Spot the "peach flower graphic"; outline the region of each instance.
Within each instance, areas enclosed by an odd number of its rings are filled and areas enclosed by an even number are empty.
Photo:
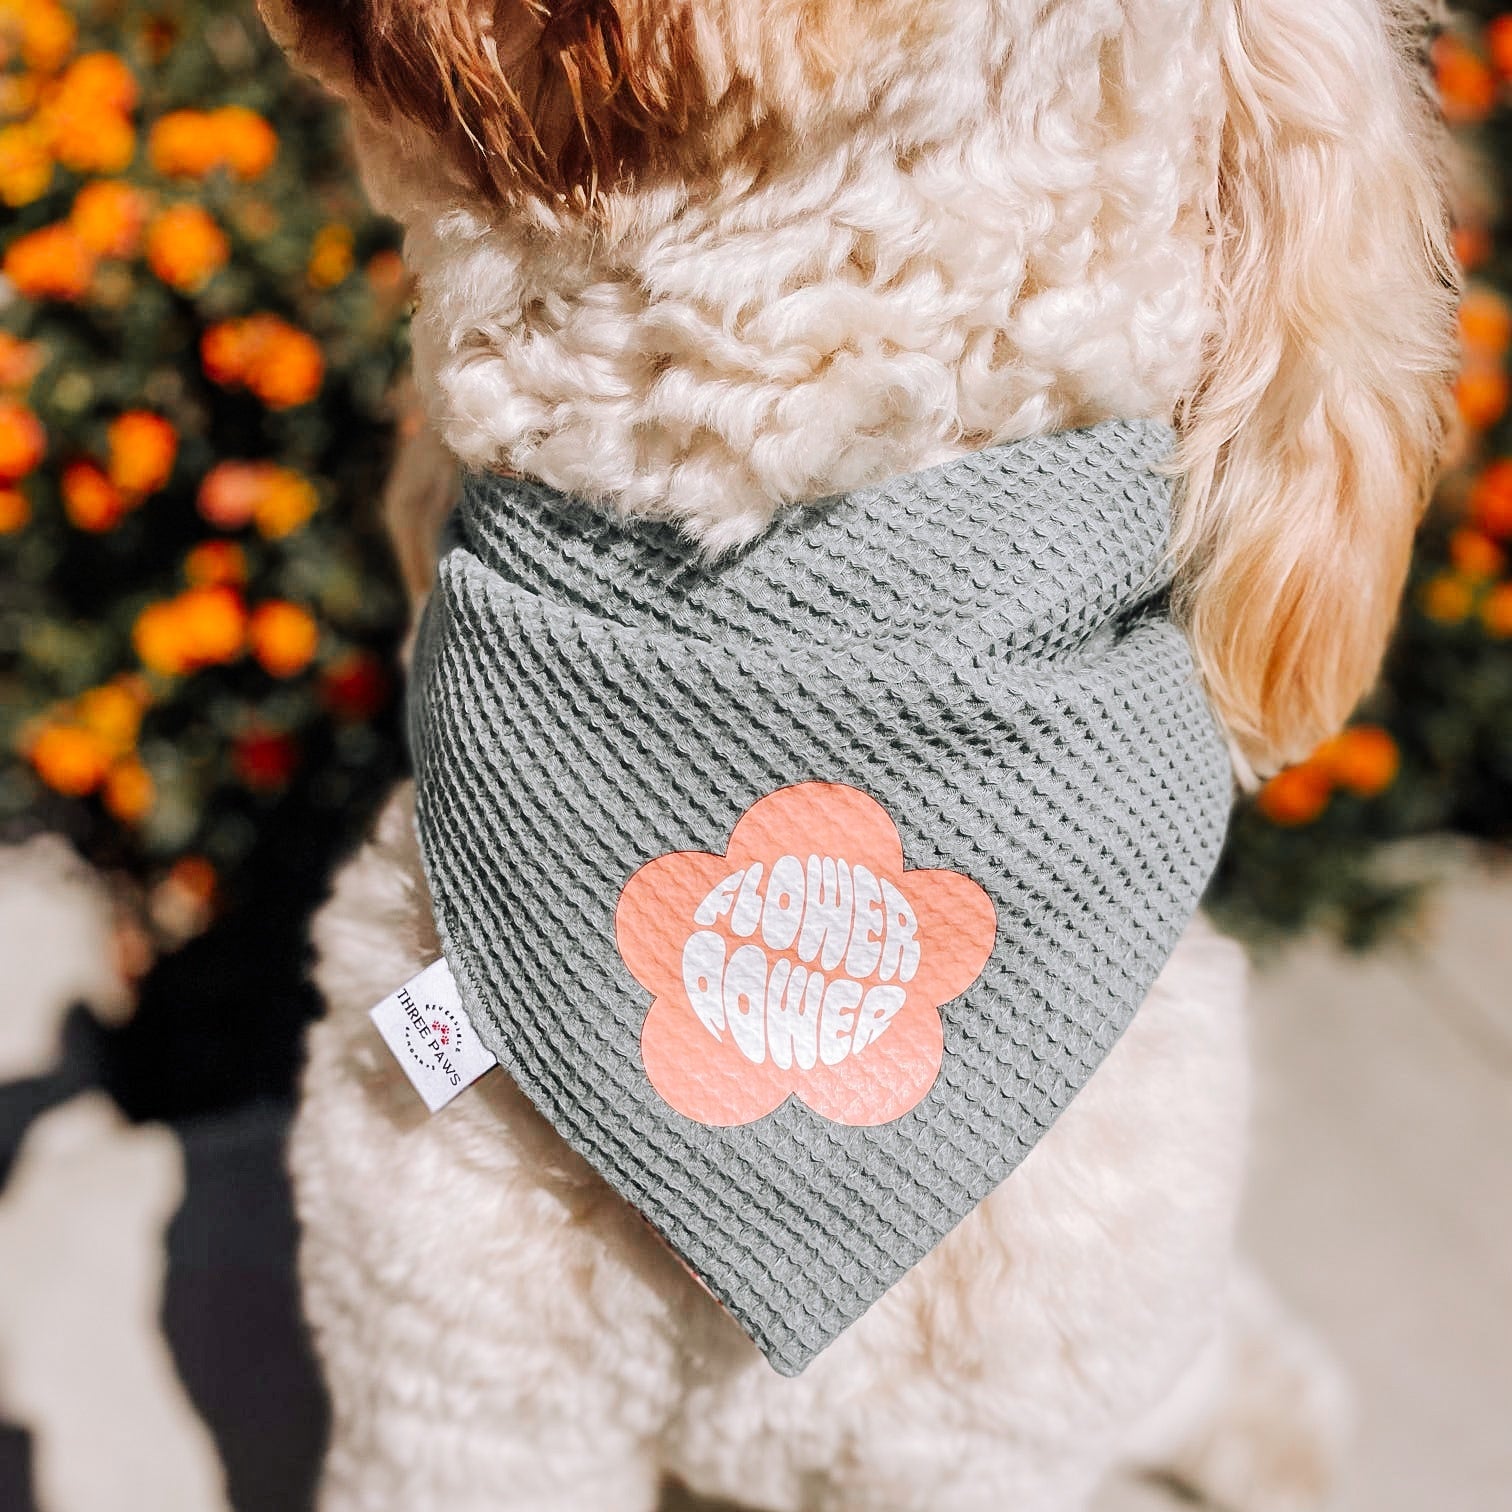
[[[914,1108],[936,1081],[943,1055],[941,1008],[979,977],[996,939],[996,911],[983,889],[966,875],[946,870],[906,870],[900,837],[888,812],[868,794],[845,785],[812,781],[778,790],[755,803],[734,827],[726,853],[674,852],[648,862],[627,881],[616,910],[617,946],[630,972],[654,997],[640,1036],[643,1062],[651,1084],[673,1110],[712,1127],[745,1124],[770,1113],[792,1095],[829,1120],[858,1127],[888,1123]]]

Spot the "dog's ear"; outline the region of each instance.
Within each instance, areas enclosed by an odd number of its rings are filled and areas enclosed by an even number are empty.
[[[336,92],[359,103],[381,122],[402,118],[429,134],[472,190],[489,202],[510,203],[523,193],[582,202],[648,164],[661,144],[681,134],[706,101],[692,0],[260,0],[271,33],[299,64]]]
[[[1174,534],[1179,604],[1216,706],[1245,755],[1261,772],[1301,756],[1344,720],[1375,676],[1396,612],[1416,525],[1431,486],[1444,436],[1453,363],[1456,275],[1449,251],[1441,175],[1441,133],[1421,62],[1426,28],[1385,0],[1226,0],[1219,13],[1227,108],[1213,221],[1217,320],[1202,381],[1180,414],[1184,486]]]

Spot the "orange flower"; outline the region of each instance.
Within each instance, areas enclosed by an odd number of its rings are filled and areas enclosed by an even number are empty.
[[[1505,554],[1487,535],[1470,528],[1460,528],[1451,534],[1449,542],[1449,556],[1455,571],[1467,579],[1478,580],[1495,577],[1505,565]]]
[[[119,173],[128,167],[135,152],[135,132],[126,117],[103,111],[93,112],[86,116],[67,116],[60,119],[55,109],[50,116],[53,146],[58,161],[76,173]]]
[[[1461,371],[1455,387],[1456,403],[1463,419],[1473,430],[1484,430],[1499,420],[1506,410],[1509,396],[1507,376],[1501,368],[1492,363],[1472,357]]]
[[[98,109],[127,114],[135,108],[138,98],[138,88],[134,75],[118,55],[108,52],[96,52],[81,56],[72,63],[59,81],[59,93],[69,98],[72,103],[90,105]]]
[[[196,205],[178,205],[165,210],[153,220],[147,235],[147,259],[154,273],[165,283],[183,292],[195,293],[225,264],[231,247],[225,234],[208,212]]]
[[[1500,357],[1505,353],[1512,333],[1512,312],[1500,294],[1484,286],[1474,286],[1466,291],[1459,312],[1459,321],[1462,339],[1467,348],[1485,356]]]
[[[267,475],[255,505],[253,517],[258,531],[265,539],[277,539],[290,534],[302,527],[314,513],[318,504],[318,496],[312,483],[298,473],[279,467],[268,468]]]
[[[266,172],[276,158],[278,143],[276,133],[265,118],[246,107],[230,106],[211,112],[184,109],[166,114],[155,123],[149,137],[148,151],[154,170],[168,177],[201,179],[222,166],[244,182],[256,179]]]
[[[1444,116],[1450,122],[1459,125],[1473,124],[1484,119],[1494,107],[1497,96],[1496,80],[1490,68],[1462,39],[1451,32],[1444,32],[1434,41],[1432,53],[1433,63]]]
[[[127,504],[120,492],[101,469],[93,462],[80,460],[64,467],[61,480],[61,489],[65,514],[75,527],[91,533],[102,533],[115,527],[126,512]]]
[[[1440,573],[1424,584],[1421,599],[1424,612],[1429,618],[1441,623],[1457,623],[1465,619],[1472,609],[1474,596],[1469,584],[1462,578],[1452,573]]]
[[[58,792],[70,796],[83,796],[97,789],[105,777],[108,767],[108,754],[97,737],[86,730],[68,724],[49,724],[40,731],[32,742],[28,755],[33,767],[44,782]]]
[[[20,7],[20,42],[22,59],[30,69],[42,74],[53,74],[72,53],[76,39],[76,26],[71,16],[60,6],[44,0],[30,0]]]
[[[176,601],[186,652],[192,665],[210,665],[228,662],[240,654],[245,644],[247,625],[246,613],[239,594],[228,586],[189,587]]]
[[[323,379],[324,361],[319,347],[310,336],[285,324],[257,353],[248,370],[247,385],[269,408],[280,409],[294,407],[308,402],[317,395]]]
[[[1481,607],[1481,621],[1487,632],[1499,638],[1512,637],[1512,582],[1501,582],[1491,588]]]
[[[270,168],[277,155],[278,139],[274,130],[266,119],[254,111],[240,106],[229,106],[216,110],[211,117],[212,133],[220,160],[239,180],[250,181],[259,178]]]
[[[6,332],[0,331],[0,389],[20,390],[27,388],[43,364],[43,349],[39,343],[20,340]]]
[[[207,376],[214,382],[223,386],[232,386],[243,382],[247,371],[250,345],[247,329],[249,322],[245,320],[228,320],[209,327],[202,336],[200,349],[202,365]]]
[[[54,162],[47,134],[31,121],[0,128],[0,200],[13,209],[35,202],[46,192],[52,182]]]
[[[155,786],[148,771],[139,759],[132,757],[115,764],[106,776],[102,795],[104,806],[113,817],[126,824],[136,824],[150,812],[155,799]]]
[[[192,585],[201,586],[227,585],[235,587],[245,583],[247,574],[246,556],[242,548],[232,541],[211,540],[201,543],[190,550],[185,557],[183,570],[186,578]]]
[[[67,68],[40,119],[51,137],[57,159],[78,173],[116,173],[128,166],[135,151],[135,134],[128,116],[135,106],[138,92],[135,78],[118,55],[103,52],[82,56]]]
[[[76,300],[87,292],[95,267],[95,257],[70,226],[61,223],[42,228],[17,238],[5,253],[3,272],[23,297],[35,300]]]
[[[73,714],[77,723],[95,735],[113,757],[123,755],[135,743],[147,700],[146,690],[136,679],[120,678],[86,691],[74,701]]]
[[[1512,15],[1501,15],[1492,20],[1487,26],[1484,33],[1485,41],[1492,64],[1504,79],[1512,79]]]
[[[124,412],[108,428],[110,481],[125,494],[139,499],[160,489],[169,479],[177,452],[178,438],[174,427],[159,415],[142,409]]]
[[[1484,225],[1478,224],[1456,225],[1452,232],[1452,238],[1454,254],[1462,269],[1468,272],[1482,265],[1490,255],[1492,248],[1490,233]]]
[[[1489,464],[1477,478],[1471,488],[1467,503],[1467,511],[1471,520],[1489,535],[1501,538],[1512,536],[1512,459],[1500,459]]]
[[[247,618],[239,595],[228,586],[194,586],[172,599],[151,604],[139,614],[133,630],[133,643],[140,661],[151,670],[169,676],[233,660],[244,648]]]
[[[1255,802],[1261,813],[1273,823],[1285,826],[1298,826],[1309,823],[1318,817],[1326,807],[1331,793],[1331,783],[1328,773],[1320,763],[1308,761],[1282,771],[1268,781],[1259,791]]]
[[[189,670],[191,664],[186,647],[176,601],[170,600],[148,605],[137,617],[132,631],[133,645],[140,662],[151,671],[166,676],[174,676]]]
[[[201,340],[201,357],[207,375],[222,386],[245,385],[271,408],[287,408],[307,402],[318,393],[323,376],[323,356],[312,338],[273,315],[261,314],[221,323],[208,329]]]
[[[16,488],[10,487],[0,487],[0,535],[15,533],[26,526],[31,516],[30,505],[26,495]]]
[[[311,284],[318,288],[331,288],[343,282],[351,273],[353,265],[353,237],[349,228],[341,224],[332,224],[321,228],[313,240],[307,267],[307,276]]]
[[[101,257],[124,258],[133,255],[139,242],[146,209],[143,195],[119,180],[97,180],[83,186],[76,195],[68,222],[86,247]]]
[[[219,463],[203,480],[198,497],[198,509],[205,519],[222,529],[237,529],[253,521],[264,538],[275,539],[297,531],[310,517],[318,506],[318,496],[312,483],[297,472],[266,462],[228,462]]]
[[[1400,762],[1398,748],[1393,738],[1386,730],[1374,725],[1357,725],[1347,729],[1321,746],[1313,759],[1324,768],[1334,782],[1362,797],[1377,796],[1395,780]]]
[[[28,407],[14,400],[0,398],[0,483],[12,483],[33,471],[46,453],[46,433],[41,423]]]
[[[249,626],[249,639],[252,653],[265,670],[276,677],[290,677],[302,671],[314,657],[319,641],[318,625],[308,611],[287,601],[275,600],[259,605],[252,615]]]
[[[149,158],[155,171],[167,177],[200,178],[212,171],[220,160],[220,146],[207,113],[196,110],[180,110],[165,114],[156,121],[150,131],[148,141]]]

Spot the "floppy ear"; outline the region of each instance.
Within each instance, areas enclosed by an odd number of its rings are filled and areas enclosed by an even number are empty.
[[[1418,54],[1426,38],[1426,19],[1388,8],[1392,0],[1229,0],[1219,14],[1226,111],[1213,219],[1216,326],[1201,382],[1179,413],[1184,486],[1176,520],[1177,600],[1216,707],[1245,755],[1261,771],[1303,755],[1344,720],[1374,678],[1397,608],[1417,520],[1429,494],[1444,436],[1453,363],[1455,282],[1440,175],[1440,130]]]
[[[662,142],[681,133],[705,102],[691,0],[259,0],[268,29],[294,59],[337,93],[360,102],[380,121],[408,120],[432,136],[469,186],[486,201],[506,204],[525,193],[590,202],[600,187],[645,168]]]
[[[395,451],[384,488],[383,514],[403,582],[413,606],[423,599],[435,580],[438,545],[442,527],[460,499],[461,481],[457,463],[427,420],[413,380],[404,380],[391,399],[398,417]]]

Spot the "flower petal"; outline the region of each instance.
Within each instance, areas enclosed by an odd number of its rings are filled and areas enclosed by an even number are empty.
[[[742,817],[732,833],[727,854],[732,862],[762,859],[768,860],[785,852],[841,856],[867,864],[878,873],[902,874],[904,861],[899,833],[885,808],[871,796],[845,784],[810,782],[785,787],[760,799]]]
[[[786,1074],[769,1063],[757,1065],[746,1059],[729,1036],[717,1040],[680,998],[657,997],[642,1027],[641,1050],[646,1073],[653,1088],[674,1110],[699,1123],[723,1128],[751,1122],[775,1110],[790,1095]]]
[[[905,872],[904,889],[917,915],[921,941],[928,943],[921,953],[920,968],[909,990],[941,1006],[959,995],[981,974],[995,944],[997,928],[996,909],[986,893],[970,876],[947,870],[922,869]]]

